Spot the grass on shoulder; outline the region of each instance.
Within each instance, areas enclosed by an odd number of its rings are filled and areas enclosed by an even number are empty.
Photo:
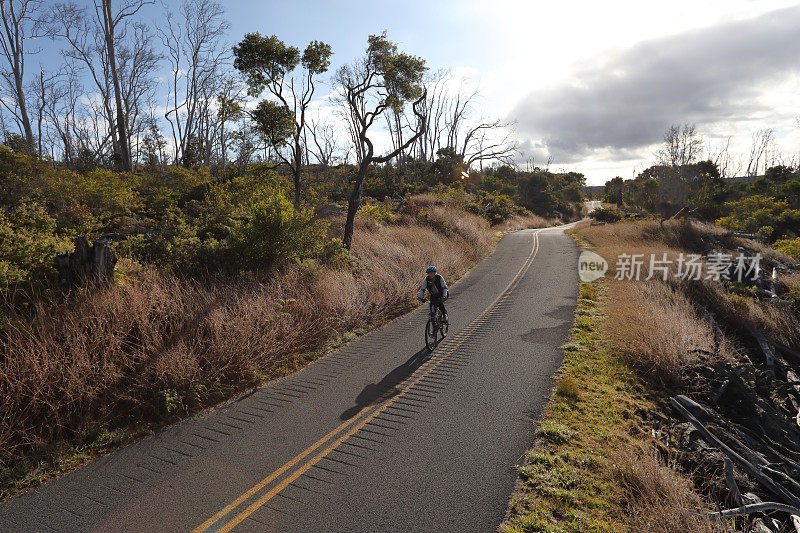
[[[635,445],[632,441],[641,431],[641,421],[637,414],[650,407],[634,374],[622,361],[609,355],[602,345],[599,327],[603,319],[602,302],[605,290],[601,280],[590,283],[581,283],[579,298],[570,340],[564,347],[565,359],[557,377],[555,392],[546,408],[534,448],[528,454],[524,465],[519,468],[520,480],[512,500],[509,515],[500,530],[506,533],[545,531],[625,531],[622,503],[625,491],[614,464],[616,449]]]
[[[620,321],[617,316],[625,306],[638,309],[649,302],[652,295],[609,290],[614,282],[601,279],[590,283],[582,282],[570,340],[563,346],[564,360],[557,376],[554,393],[545,409],[534,446],[519,469],[519,477],[506,518],[500,528],[503,533],[541,532],[574,532],[647,531],[652,533],[727,532],[726,524],[712,521],[708,516],[708,507],[674,461],[674,452],[652,438],[650,421],[664,418],[666,391],[647,379],[646,373],[609,340],[617,339],[609,329],[630,327],[630,322]],[[570,235],[585,249],[595,249],[581,234],[571,230]],[[645,327],[637,333],[651,339],[652,334]],[[611,255],[602,247],[599,252]]]

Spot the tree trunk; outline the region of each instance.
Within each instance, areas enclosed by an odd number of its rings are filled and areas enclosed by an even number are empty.
[[[96,241],[92,246],[84,235],[75,239],[75,251],[69,254],[64,254],[56,256],[56,264],[61,282],[66,286],[71,287],[78,286],[88,282],[105,282],[113,280],[114,268],[117,262],[116,254],[106,241]]]
[[[369,161],[366,160],[361,163],[357,177],[354,186],[353,190],[348,200],[348,208],[346,222],[342,241],[345,248],[350,249],[351,247],[354,228],[354,221],[356,213],[359,209],[361,197],[363,189],[363,184],[369,164]]]
[[[299,136],[295,137],[294,158],[293,178],[294,184],[294,204],[295,208],[299,208],[300,204],[301,175],[302,165],[302,155],[301,146],[299,140]]]
[[[131,171],[132,165],[128,135],[124,111],[122,104],[121,92],[115,57],[114,44],[114,24],[111,11],[110,0],[102,0],[105,23],[105,36],[108,53],[109,67],[111,72],[115,95],[117,122],[118,139],[122,168],[123,171]]]
[[[22,74],[15,69],[15,81],[18,98],[18,103],[20,110],[20,116],[23,126],[26,143],[30,152],[34,152],[35,144],[32,129],[27,109],[22,81]]]

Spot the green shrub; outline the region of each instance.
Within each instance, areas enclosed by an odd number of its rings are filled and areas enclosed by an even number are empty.
[[[726,203],[725,207],[729,210],[730,214],[717,220],[718,224],[731,230],[752,233],[759,233],[760,237],[766,240],[795,232],[800,228],[800,210],[789,208],[788,202],[771,197],[757,194],[748,196],[736,201]]]
[[[445,235],[449,236],[452,231],[452,226],[448,221],[440,219],[436,217],[426,210],[420,210],[416,216],[417,223],[422,226],[427,226]]]
[[[385,205],[381,203],[377,204],[365,205],[357,211],[357,216],[360,216],[370,218],[375,221],[382,224],[391,224],[395,222],[397,217],[387,209]]]
[[[793,257],[796,259],[800,260],[800,238],[796,238],[792,239],[783,239],[779,240],[774,243],[774,248],[780,252]]]
[[[179,393],[172,389],[166,389],[156,392],[156,400],[164,417],[168,418],[183,411],[184,409],[182,399]]]
[[[321,256],[325,264],[333,268],[359,267],[360,263],[358,258],[349,250],[345,247],[340,239],[336,238],[332,238],[324,244]]]
[[[55,274],[54,258],[58,254],[71,251],[72,247],[69,239],[56,233],[56,222],[39,204],[26,204],[10,209],[0,208],[0,286],[5,286],[29,282],[39,279],[52,278]]]
[[[130,236],[117,245],[117,251],[122,255],[130,255],[139,260],[162,266],[170,266],[180,273],[195,273],[202,270],[209,271],[218,270],[222,265],[221,251],[222,246],[218,240],[212,236],[198,234],[197,221],[192,220],[177,208],[171,208],[164,213],[163,218],[144,234]]]
[[[516,213],[517,208],[513,201],[510,197],[503,194],[495,194],[497,195],[488,194],[485,198],[485,217],[493,225],[502,223]]]
[[[589,216],[597,221],[611,223],[621,220],[623,216],[621,212],[613,208],[599,208],[591,212]]]
[[[239,264],[240,268],[255,269],[271,265],[276,261],[307,258],[319,255],[322,250],[322,244],[327,228],[327,223],[314,218],[311,210],[297,211],[284,195],[275,192],[272,197],[253,206],[250,216],[233,229],[231,236],[231,259]]]

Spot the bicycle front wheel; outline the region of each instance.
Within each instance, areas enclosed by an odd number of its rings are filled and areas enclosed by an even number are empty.
[[[425,333],[425,338],[426,346],[429,351],[432,351],[436,345],[438,330],[437,326],[433,320],[429,320],[426,324]]]

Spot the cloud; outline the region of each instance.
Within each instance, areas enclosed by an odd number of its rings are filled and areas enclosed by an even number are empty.
[[[764,93],[800,71],[797,53],[800,48],[800,6],[771,12],[745,21],[728,22],[708,28],[641,42],[626,50],[605,54],[580,65],[571,79],[531,93],[518,102],[510,117],[517,121],[517,129],[521,134],[541,139],[556,163],[569,163],[602,154],[616,161],[641,158],[649,146],[660,141],[667,126],[673,123],[688,121],[699,125],[750,120],[756,116],[770,116],[780,112],[762,97]]]

